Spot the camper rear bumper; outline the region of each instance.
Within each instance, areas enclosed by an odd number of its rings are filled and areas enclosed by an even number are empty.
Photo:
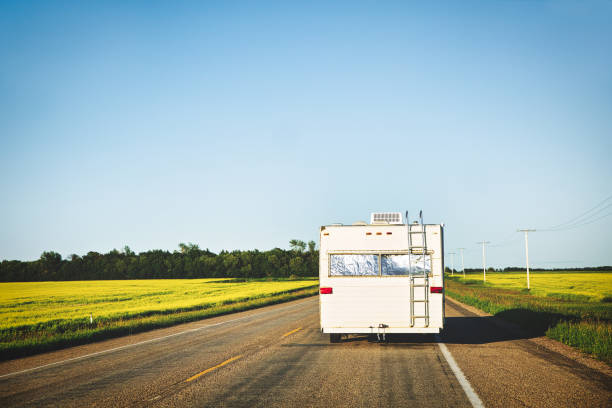
[[[438,327],[384,327],[386,328],[370,327],[324,327],[320,330],[324,333],[358,334],[397,333],[403,334],[412,333],[440,333],[442,328]]]

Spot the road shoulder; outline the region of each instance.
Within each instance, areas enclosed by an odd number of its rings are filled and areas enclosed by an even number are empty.
[[[548,339],[539,339],[515,326],[450,299],[447,299],[445,328],[442,338],[468,380],[486,407],[520,407],[524,406],[541,407],[612,407],[612,377],[600,370],[591,368],[593,361],[588,362],[589,366],[556,350],[569,351],[562,347],[552,347]]]
[[[494,316],[477,308],[454,299],[447,296],[446,301],[451,303],[453,306],[458,307],[476,316],[486,316],[491,318],[490,321],[500,328],[514,334],[518,337],[529,338],[529,341],[552,352],[557,353],[580,364],[597,371],[612,378],[612,367],[605,363],[592,357],[584,352],[555,340],[549,338],[545,336],[533,337],[517,325]]]

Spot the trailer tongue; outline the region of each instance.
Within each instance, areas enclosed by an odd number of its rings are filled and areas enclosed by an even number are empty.
[[[321,227],[320,238],[320,315],[322,332],[330,334],[330,342],[340,341],[342,334],[376,334],[380,340],[390,333],[440,333],[444,324],[444,287],[443,228],[443,224],[424,224],[421,220],[412,224],[402,222],[402,213],[372,213],[370,224],[361,222],[346,226],[337,224]]]

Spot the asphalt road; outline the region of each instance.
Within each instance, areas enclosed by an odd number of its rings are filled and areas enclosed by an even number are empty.
[[[365,336],[353,336],[339,344],[330,344],[327,336],[319,333],[318,312],[318,297],[292,302],[46,354],[0,363],[0,406],[120,407],[125,406],[168,407],[213,406],[242,407],[377,406],[472,407],[480,402],[487,407],[533,406],[538,407],[612,407],[612,377],[600,370],[594,369],[527,336],[501,326],[488,317],[478,315],[449,300],[446,304],[447,326],[443,336],[399,336],[380,344]]]

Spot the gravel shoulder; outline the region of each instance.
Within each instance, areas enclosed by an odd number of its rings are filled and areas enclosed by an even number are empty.
[[[543,337],[533,337],[516,326],[447,297],[446,309],[447,327],[442,338],[466,376],[487,407],[529,406],[536,407],[612,407],[612,380],[609,369],[606,365],[556,341]]]

